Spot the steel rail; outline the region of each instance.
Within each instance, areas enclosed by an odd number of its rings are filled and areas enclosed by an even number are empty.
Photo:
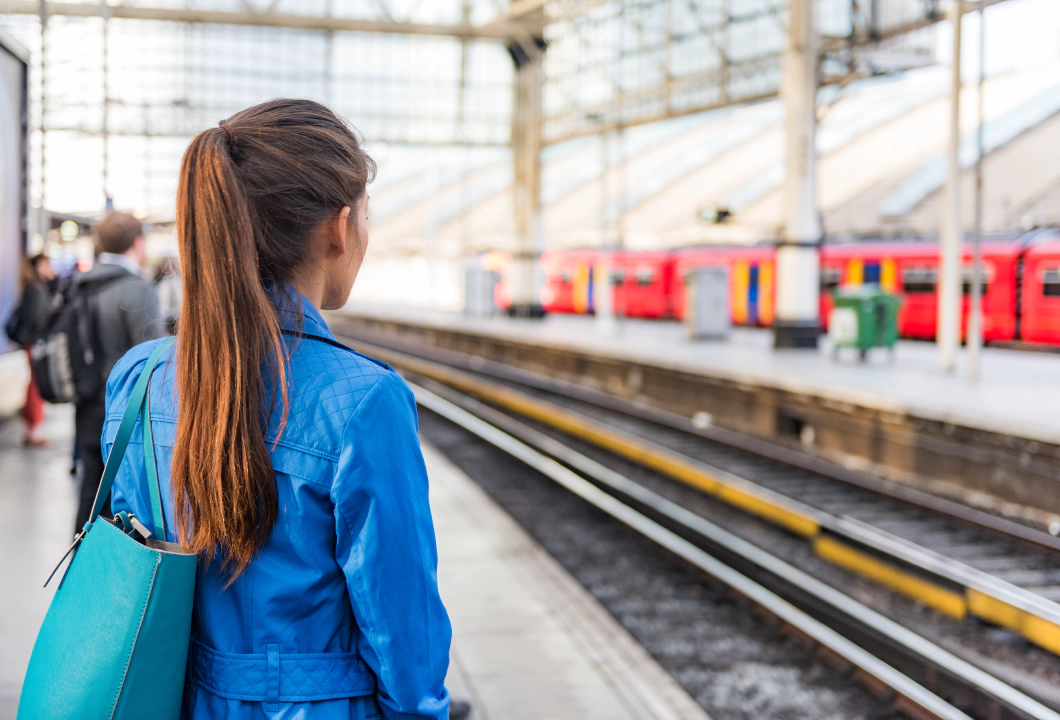
[[[374,345],[369,351],[406,369],[480,397],[645,466],[809,539],[817,555],[960,620],[969,613],[1008,628],[1050,651],[1060,653],[1060,609],[1053,602],[969,566],[865,524],[825,513],[744,479],[569,410],[430,361]]]
[[[1039,702],[984,671],[782,560],[602,464],[580,453],[561,442],[475,399],[439,384],[435,393],[454,403],[458,402],[475,415],[600,483],[612,488],[718,547],[729,551],[850,618],[863,627],[871,628],[888,644],[896,643],[909,652],[928,661],[938,670],[949,673],[974,687],[980,688],[999,700],[1033,717],[1044,710],[1049,718],[1060,716]]]
[[[696,566],[868,674],[933,717],[956,720],[970,718],[966,713],[779,595],[711,555],[693,543],[611,495],[569,468],[572,468],[733,553],[904,647],[906,651],[1016,712],[1016,716],[1048,720],[1060,720],[1060,714],[942,648],[770,554],[548,436],[469,398],[473,413],[416,383],[411,384],[418,403],[516,458],[664,548]]]
[[[411,354],[437,362],[574,399],[726,445],[857,487],[973,525],[1009,539],[1014,539],[1047,550],[1060,553],[1060,538],[1007,519],[903,485],[871,476],[771,442],[715,426],[697,427],[691,418],[593,389],[487,359],[438,348],[424,348],[422,344],[396,341],[392,338],[383,338],[374,333],[366,335],[346,330],[346,334],[353,338],[381,347]]]

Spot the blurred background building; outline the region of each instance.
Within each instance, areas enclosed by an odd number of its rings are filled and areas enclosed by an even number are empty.
[[[154,254],[174,252],[169,232],[179,158],[191,135],[256,102],[276,96],[312,97],[330,105],[361,130],[381,168],[370,197],[373,244],[357,297],[455,308],[462,305],[464,261],[478,252],[603,246],[659,250],[709,242],[756,243],[783,235],[784,105],[777,99],[790,3],[779,0],[192,0],[182,2],[68,3],[0,0],[0,24],[29,54],[28,243],[38,248],[54,224],[41,210],[92,218],[109,206],[133,211],[157,225]],[[938,235],[945,164],[951,26],[944,18],[950,4],[937,0],[823,0],[815,3],[821,56],[817,138],[820,220],[825,236]],[[984,231],[992,234],[1060,222],[1060,86],[1060,6],[1053,0],[986,2]],[[965,15],[961,165],[975,164],[979,16]],[[963,204],[969,228],[975,208]]]

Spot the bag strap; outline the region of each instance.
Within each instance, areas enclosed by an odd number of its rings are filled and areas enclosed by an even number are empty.
[[[154,538],[161,541],[166,541],[165,518],[161,501],[161,490],[158,478],[151,423],[151,402],[149,384],[145,395],[142,416],[142,434],[147,482],[152,511],[152,530]]]
[[[168,338],[157,347],[148,358],[144,368],[135,384],[124,412],[98,489],[88,523],[93,523],[101,512],[103,503],[109,494],[132,435],[137,418],[146,399],[150,378],[155,366],[163,353],[173,344],[176,338]],[[148,470],[149,478],[154,477],[152,496],[152,509],[155,513],[155,497],[153,493],[158,492],[157,483],[157,473],[152,461]],[[150,429],[145,430],[145,437],[150,437]],[[151,456],[153,461],[153,443],[151,444]],[[164,534],[159,539],[165,540]]]

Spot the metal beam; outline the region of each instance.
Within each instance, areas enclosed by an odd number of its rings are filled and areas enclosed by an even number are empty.
[[[880,32],[871,38],[855,33],[855,44],[874,44],[926,28],[947,19],[942,13],[935,16],[926,16],[918,20]],[[1006,0],[964,0],[961,11],[962,16],[983,10]],[[839,36],[822,38],[822,49],[825,53],[849,47],[850,42],[850,36]]]
[[[179,8],[114,5],[108,9],[109,17],[114,18],[170,22],[267,27],[310,30],[321,30],[466,38],[472,39],[509,40],[513,36],[507,23],[492,23],[481,26],[465,26],[335,17],[266,12],[240,11],[236,12]],[[72,3],[46,2],[48,16],[88,17],[102,17],[102,6],[97,3]],[[37,0],[0,0],[0,14],[17,14],[40,15],[42,3]]]
[[[780,47],[775,51],[685,75],[672,75],[665,83],[621,93],[602,103],[587,106],[568,102],[557,112],[544,118],[543,143],[549,145],[575,138],[643,124],[743,103],[776,97],[780,87],[747,83],[750,77],[771,75],[780,64]],[[872,37],[855,29],[852,35],[818,38],[818,48],[822,55],[870,46],[926,28],[946,19],[942,14],[931,15],[881,30]],[[766,6],[742,15],[731,16],[724,21],[682,29],[686,34],[715,38],[734,20],[749,21],[772,17],[781,20],[779,6]],[[561,8],[572,18],[602,4],[604,0],[584,0],[580,3],[568,3]],[[962,13],[975,12],[1006,0],[964,0]],[[847,82],[851,77],[821,79],[823,83]],[[731,91],[741,85],[754,88],[747,94]],[[645,52],[662,49],[664,45],[640,47]],[[724,43],[715,43],[714,50],[724,47]],[[674,43],[672,34],[664,42]],[[523,4],[518,0],[511,7]]]

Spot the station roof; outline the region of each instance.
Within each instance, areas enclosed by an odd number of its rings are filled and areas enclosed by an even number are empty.
[[[712,242],[755,242],[776,237],[781,226],[783,163],[783,106],[774,100],[717,110],[632,128],[604,139],[582,138],[550,147],[542,158],[542,221],[548,248],[598,245],[604,225],[621,225],[626,247],[648,250]],[[854,233],[937,233],[941,216],[939,204],[944,178],[949,69],[937,66],[821,90],[822,116],[819,129],[819,194],[825,229],[831,235]],[[1052,60],[987,79],[984,92],[985,196],[984,228],[988,233],[1060,220],[1060,61]],[[429,243],[437,249],[511,249],[513,241],[510,155],[500,151],[459,167],[451,165],[426,182],[423,168],[373,192],[373,205],[382,211],[373,218],[373,239],[414,253]],[[966,85],[962,103],[962,164],[965,168],[964,215],[972,227],[977,89]],[[730,212],[724,222],[711,224],[700,219],[721,208]]]

